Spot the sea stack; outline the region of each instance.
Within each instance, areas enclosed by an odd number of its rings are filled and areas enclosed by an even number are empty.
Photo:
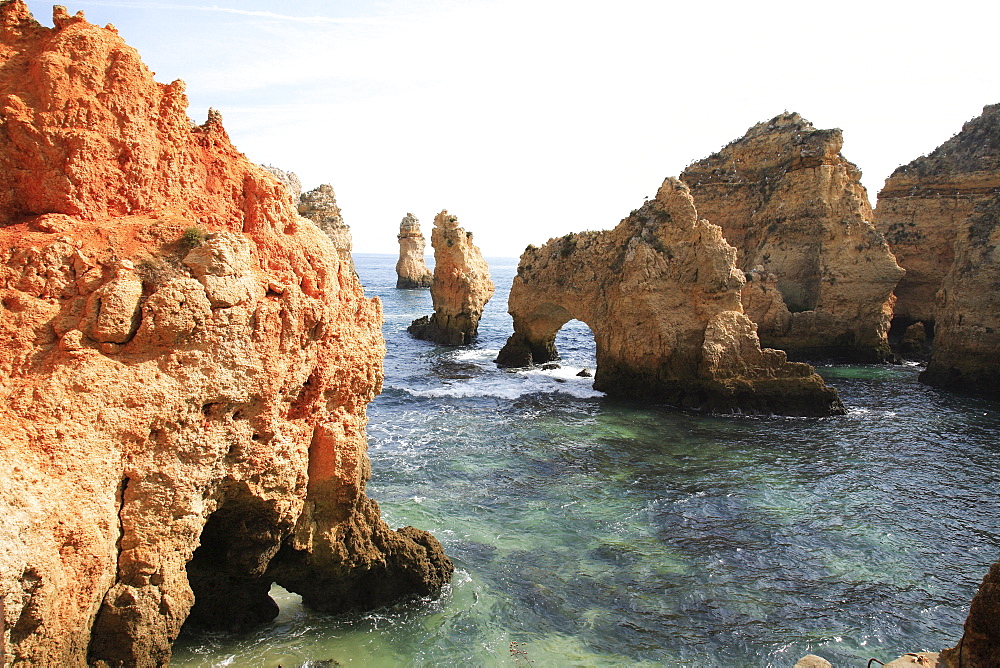
[[[788,362],[783,351],[761,349],[754,324],[743,313],[740,294],[746,279],[735,263],[737,251],[724,240],[720,227],[699,218],[687,186],[675,178],[667,178],[655,196],[611,231],[570,234],[524,251],[510,292],[509,307],[515,330],[496,361],[502,367],[523,367],[559,358],[554,341],[559,328],[573,318],[586,323],[594,334],[598,364],[593,387],[614,396],[651,398],[687,408],[713,412],[738,412],[814,416],[844,413],[838,395],[806,364]]]
[[[407,213],[400,223],[399,233],[397,237],[400,248],[399,258],[396,265],[397,279],[396,288],[401,289],[422,288],[431,287],[434,275],[426,265],[424,256],[426,244],[417,218],[411,213]]]
[[[352,238],[349,226],[344,221],[340,210],[336,202],[334,190],[330,184],[323,184],[315,189],[302,193],[297,203],[298,213],[316,224],[332,241],[342,261],[354,272],[354,266],[352,254]]]
[[[844,138],[840,129],[820,130],[797,114],[787,112],[749,129],[746,135],[712,155],[689,166],[680,177],[690,188],[700,215],[722,227],[726,240],[738,250],[737,266],[747,274],[744,303],[747,315],[756,322],[762,344],[787,351],[795,359],[834,359],[868,362],[882,361],[891,358],[887,337],[892,313],[892,290],[903,274],[884,239],[871,222],[873,215],[865,188],[860,183],[861,171],[840,154]]]
[[[216,111],[197,127],[189,121],[183,82],[161,85],[111,26],[100,28],[56,6],[51,29],[36,23],[23,0],[0,2],[0,271],[0,547],[0,575],[5,661],[11,665],[80,666],[152,666],[169,664],[172,644],[185,622],[238,631],[273,618],[278,610],[267,594],[272,582],[301,594],[307,606],[332,612],[383,605],[394,598],[438,592],[453,570],[435,538],[415,528],[390,530],[364,489],[371,472],[366,450],[366,404],[382,389],[384,345],[380,302],[366,298],[356,277],[325,235],[296,215],[284,186],[234,148]]]
[[[414,321],[407,330],[415,337],[446,345],[464,345],[470,343],[477,333],[479,321],[485,306],[496,290],[489,274],[489,269],[478,248],[473,242],[473,234],[460,227],[456,217],[443,210],[435,217],[432,235],[435,263],[431,292],[434,312],[430,317],[424,316]]]
[[[876,220],[908,274],[897,288],[897,316],[902,326],[917,321],[932,325],[933,339],[930,361],[920,380],[932,385],[1000,395],[1000,260],[997,249],[1000,245],[1000,105],[985,106],[982,115],[967,122],[957,134],[929,154],[895,170],[879,195]]]

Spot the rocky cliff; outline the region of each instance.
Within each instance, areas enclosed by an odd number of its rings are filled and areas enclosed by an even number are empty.
[[[896,169],[879,192],[875,216],[876,226],[884,234],[899,262],[908,272],[896,288],[895,315],[906,324],[916,321],[932,322],[936,319],[935,298],[954,262],[956,234],[974,216],[980,221],[990,216],[996,195],[1000,188],[1000,104],[984,107],[982,115],[966,123],[960,132],[932,152]]]
[[[368,472],[365,405],[381,389],[383,348],[380,302],[368,298],[327,237],[295,215],[290,195],[274,178],[233,148],[215,111],[198,127],[189,122],[183,82],[161,85],[111,27],[98,28],[56,6],[52,30],[37,24],[21,0],[0,3],[0,450],[0,592],[6,661],[18,665],[163,665],[184,621],[238,630],[274,616],[268,588],[277,581],[315,608],[333,611],[378,605],[396,597],[440,590],[453,568],[432,536],[416,529],[389,530],[365,490]]]
[[[792,356],[878,361],[889,357],[887,337],[892,311],[892,290],[903,274],[883,238],[871,223],[872,213],[858,168],[841,155],[843,140],[840,129],[820,130],[797,114],[787,112],[757,126],[713,155],[690,165],[680,177],[690,188],[700,214],[721,227],[726,240],[738,250],[738,267],[755,275],[746,283],[748,314],[757,324],[762,344],[786,350]]]
[[[994,394],[1000,393],[1000,301],[997,290],[1000,275],[1000,105],[985,106],[982,115],[964,124],[962,131],[929,154],[895,170],[880,193],[876,219],[908,273],[897,289],[897,314],[904,324],[914,321],[934,322],[934,336],[930,362],[921,380],[931,384]]]
[[[993,564],[983,580],[970,606],[970,611],[964,626],[964,634],[957,646],[941,652],[941,664],[950,668],[972,668],[1000,666],[1000,562]]]
[[[558,358],[554,340],[560,327],[573,318],[588,324],[594,335],[598,362],[594,388],[615,396],[657,398],[679,406],[709,411],[772,413],[795,415],[825,415],[844,412],[836,393],[806,364],[787,362],[784,351],[761,349],[754,324],[742,313],[741,294],[745,278],[736,265],[736,250],[726,242],[719,227],[699,218],[687,186],[675,179],[666,179],[656,195],[611,231],[570,234],[524,251],[510,292],[509,307],[515,330],[497,359],[500,366],[525,366]]]
[[[401,289],[430,287],[433,280],[433,274],[426,265],[424,256],[426,244],[417,218],[410,212],[401,220],[399,232],[397,237],[400,248],[399,258],[396,265],[397,279],[396,287]]]
[[[323,184],[315,189],[302,193],[298,201],[297,208],[299,214],[315,223],[319,228],[329,236],[338,252],[341,260],[354,271],[352,252],[353,243],[349,226],[344,222],[340,209],[336,202],[334,190],[330,184]]]
[[[430,317],[425,316],[414,321],[407,330],[415,337],[447,345],[462,345],[470,343],[476,335],[483,310],[495,290],[487,265],[473,239],[472,233],[459,226],[457,218],[444,210],[435,217],[431,243],[434,249],[435,265],[431,290],[434,312]]]
[[[294,203],[298,204],[302,195],[302,186],[301,181],[295,172],[287,172],[277,167],[264,164],[261,166],[285,186],[291,196]]]

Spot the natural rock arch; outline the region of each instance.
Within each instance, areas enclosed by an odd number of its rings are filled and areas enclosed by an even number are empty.
[[[501,367],[525,366],[558,358],[554,340],[560,328],[572,318],[586,323],[593,333],[598,357],[594,388],[618,396],[660,398],[677,405],[713,411],[742,411],[826,416],[843,410],[835,391],[827,387],[808,365],[788,363],[783,352],[760,348],[753,323],[743,314],[740,297],[744,276],[735,266],[735,251],[722,237],[721,228],[699,219],[686,185],[670,177],[652,199],[610,231],[569,234],[540,248],[530,247],[523,254],[510,292],[509,307],[515,330],[496,360]]]

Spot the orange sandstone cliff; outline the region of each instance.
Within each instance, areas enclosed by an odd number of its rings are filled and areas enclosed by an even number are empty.
[[[445,345],[462,345],[470,343],[477,333],[479,320],[486,305],[494,293],[496,287],[490,277],[489,268],[479,249],[473,242],[473,234],[459,226],[457,218],[444,210],[435,217],[432,235],[435,263],[431,291],[434,312],[430,317],[424,316],[416,320],[409,326],[408,331],[416,338],[433,341]]]
[[[680,406],[708,411],[767,413],[814,416],[844,413],[837,395],[807,364],[787,362],[785,352],[761,348],[754,324],[744,315],[740,295],[745,278],[736,265],[736,250],[726,242],[719,227],[699,218],[688,188],[677,179],[667,178],[655,197],[610,231],[570,234],[539,247],[530,246],[522,255],[508,300],[515,331],[499,354],[497,365],[518,368],[559,358],[554,342],[558,330],[572,318],[587,323],[595,337],[597,364],[594,388],[615,396],[655,398]]]
[[[700,214],[721,227],[726,240],[738,249],[738,266],[747,273],[748,281],[744,289],[744,308],[757,325],[762,344],[786,350],[792,357],[816,357],[878,362],[890,356],[887,338],[892,312],[892,292],[903,273],[881,234],[874,228],[867,192],[860,182],[861,171],[841,155],[843,139],[840,129],[820,130],[797,114],[787,112],[749,129],[745,136],[686,169],[680,178],[690,187]]]
[[[391,531],[366,493],[366,404],[381,390],[383,349],[380,302],[365,298],[357,279],[324,234],[297,216],[284,186],[233,148],[215,111],[198,127],[187,118],[183,82],[161,85],[111,27],[99,28],[57,6],[52,30],[36,23],[21,0],[0,3],[0,476],[0,588],[6,661],[26,665],[163,665],[185,620],[227,629],[247,628],[276,614],[267,592],[273,581],[301,594],[306,604],[328,612],[377,605],[399,596],[437,592],[453,570],[433,536],[413,528]]]

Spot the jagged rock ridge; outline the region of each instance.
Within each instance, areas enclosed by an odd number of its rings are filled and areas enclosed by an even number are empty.
[[[401,220],[399,232],[397,237],[400,248],[399,258],[396,265],[397,279],[396,288],[403,289],[431,287],[433,280],[433,274],[426,265],[424,256],[426,244],[418,219],[410,212]]]
[[[424,316],[416,320],[407,329],[414,337],[432,341],[445,345],[464,345],[470,343],[476,335],[483,310],[495,291],[495,287],[489,273],[489,268],[479,249],[473,242],[473,235],[460,226],[456,217],[443,210],[435,217],[432,235],[435,263],[431,292],[434,312],[430,317]]]
[[[191,125],[182,81],[161,85],[111,27],[98,28],[56,6],[52,30],[37,24],[21,0],[0,3],[0,350],[0,581],[7,662],[28,665],[164,665],[185,619],[238,629],[274,616],[267,590],[273,581],[301,594],[308,605],[330,611],[378,605],[398,596],[439,591],[453,568],[432,536],[416,529],[390,530],[364,488],[370,473],[366,449],[366,404],[381,390],[383,349],[380,302],[365,298],[359,282],[325,235],[296,215],[284,186],[233,148],[215,111],[202,126]]]
[[[719,227],[699,218],[687,187],[677,179],[667,178],[655,196],[611,231],[571,234],[523,252],[510,294],[509,307],[515,330],[497,359],[499,366],[521,367],[558,358],[554,340],[559,329],[572,318],[586,323],[594,333],[598,364],[593,387],[614,396],[657,398],[679,406],[708,411],[820,415],[844,412],[836,393],[807,364],[787,362],[784,352],[761,348],[753,323],[743,313],[740,294],[745,278],[735,264],[736,250],[726,242]]]
[[[892,289],[903,274],[881,234],[874,229],[868,196],[860,181],[861,171],[841,155],[843,139],[840,129],[820,130],[797,114],[787,112],[749,129],[746,135],[686,169],[680,178],[690,187],[700,214],[721,227],[726,240],[738,249],[738,266],[748,274],[744,302],[747,314],[757,325],[762,344],[786,350],[791,356],[877,361],[890,357],[887,338],[891,317]]]

